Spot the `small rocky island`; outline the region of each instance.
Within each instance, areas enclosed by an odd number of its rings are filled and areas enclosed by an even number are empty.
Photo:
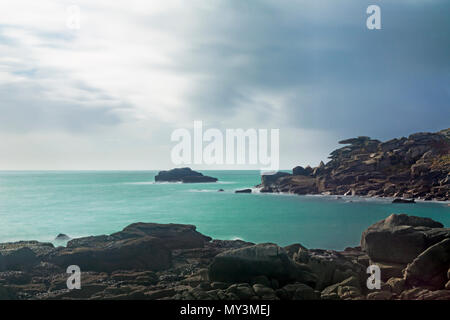
[[[193,183],[208,183],[217,182],[218,180],[217,178],[206,176],[199,172],[197,172],[187,167],[185,168],[176,168],[171,170],[165,171],[160,171],[155,177],[155,182],[172,182]]]
[[[450,229],[431,219],[398,214],[393,214],[374,224],[362,233],[360,246],[339,251],[318,249],[309,249],[298,243],[283,247],[270,243],[255,244],[238,240],[214,240],[196,231],[196,226],[176,224],[135,223],[114,234],[88,237],[70,240],[66,247],[55,247],[51,244],[34,241],[26,241],[0,244],[0,300],[11,299],[31,299],[36,300],[59,299],[132,299],[147,300],[164,299],[187,300],[380,300],[450,300]],[[68,277],[66,267],[77,264],[81,269],[81,290],[68,290],[66,284]],[[381,272],[380,289],[368,290],[366,283],[369,276],[366,272],[368,265],[379,265]]]
[[[292,170],[292,174],[280,172],[274,175],[268,175],[262,176],[262,182],[259,186],[261,192],[278,192],[298,194],[324,194],[370,196],[446,201],[450,199],[450,128],[436,133],[416,133],[406,137],[382,142],[365,137],[361,137],[340,141],[345,146],[332,152],[328,163],[321,162],[319,166],[314,168],[297,166]]]

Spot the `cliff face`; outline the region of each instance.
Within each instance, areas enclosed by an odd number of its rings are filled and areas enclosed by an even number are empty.
[[[450,128],[436,133],[414,133],[407,138],[395,139],[383,142],[365,137],[361,137],[340,141],[345,146],[332,152],[328,163],[322,163],[317,168],[305,167],[307,168],[297,167],[293,169],[293,174],[272,179],[262,178],[261,192],[286,192],[300,194],[307,194],[328,193],[342,195],[347,194],[358,195],[415,198],[429,200],[449,200],[450,180]]]

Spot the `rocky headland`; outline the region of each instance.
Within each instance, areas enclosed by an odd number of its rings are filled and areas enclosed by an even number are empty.
[[[50,243],[27,241],[0,244],[0,299],[133,299],[220,300],[312,300],[326,299],[347,300],[450,300],[450,230],[434,220],[400,214],[394,214],[371,226],[362,234],[360,246],[339,251],[316,249],[309,249],[298,243],[283,247],[271,243],[255,244],[238,240],[214,240],[196,231],[195,225],[135,223],[114,234],[87,237],[70,240],[66,247],[55,247]],[[69,265],[78,265],[81,270],[81,289],[68,290],[66,283],[69,276],[65,271]],[[381,268],[381,289],[368,290],[366,283],[369,276],[366,272],[367,267],[374,264]]]
[[[446,201],[450,199],[450,129],[446,129],[436,133],[415,133],[406,138],[394,139],[384,142],[365,137],[361,137],[340,141],[345,146],[332,152],[327,163],[321,162],[319,166],[314,168],[297,166],[292,170],[292,174],[280,172],[274,175],[263,175],[259,187],[261,192],[278,192],[298,194],[326,194],[367,196]]]
[[[202,173],[198,172],[187,167],[185,168],[176,168],[171,170],[165,171],[160,171],[155,177],[155,182],[172,182],[193,183],[206,183],[217,182],[219,179],[212,177],[203,175]]]

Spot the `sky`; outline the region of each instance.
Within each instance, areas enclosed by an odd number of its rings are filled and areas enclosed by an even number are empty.
[[[450,2],[446,0],[288,0],[224,0],[106,1],[6,0],[0,2],[0,170],[146,170],[171,168],[172,132],[182,127],[192,131],[194,120],[203,121],[204,127],[222,130],[237,128],[280,129],[280,166],[286,169],[299,165],[317,166],[336,147],[339,140],[362,135],[385,140],[421,131],[437,131],[450,126]],[[367,30],[367,7],[374,4],[381,8],[381,30]],[[74,5],[80,9],[79,29],[68,28],[67,22],[72,15],[68,8]],[[192,165],[200,169],[226,169],[220,166]]]

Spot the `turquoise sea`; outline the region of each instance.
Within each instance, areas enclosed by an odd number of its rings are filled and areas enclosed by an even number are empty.
[[[282,245],[300,243],[310,248],[342,249],[359,244],[361,232],[371,224],[393,213],[405,213],[433,218],[450,228],[450,207],[443,203],[391,204],[389,200],[346,197],[339,199],[334,196],[304,196],[254,193],[250,194],[234,194],[235,189],[253,187],[260,182],[259,171],[201,171],[205,174],[219,178],[220,182],[211,184],[154,183],[155,171],[20,171],[0,172],[0,242],[26,240],[53,241],[57,234],[62,233],[75,237],[113,233],[134,222],[180,223],[196,225],[198,231],[217,239],[241,239],[253,242],[273,242]],[[216,192],[222,188],[226,192]]]

